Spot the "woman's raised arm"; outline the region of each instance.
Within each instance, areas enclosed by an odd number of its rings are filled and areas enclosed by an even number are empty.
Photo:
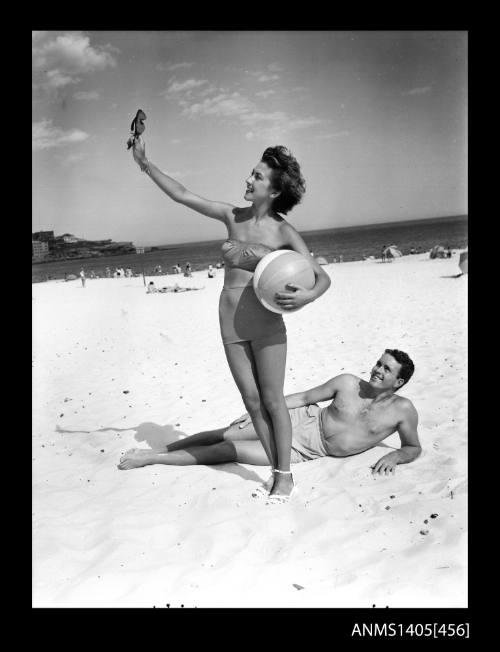
[[[177,181],[165,174],[155,165],[146,159],[145,149],[145,145],[142,137],[138,137],[134,142],[133,149],[133,157],[143,171],[148,174],[158,187],[170,197],[174,201],[182,204],[208,217],[222,221],[227,224],[230,216],[234,208],[231,204],[209,200],[195,194],[190,191]]]

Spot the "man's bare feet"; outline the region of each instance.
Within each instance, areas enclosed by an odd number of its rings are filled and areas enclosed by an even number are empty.
[[[129,449],[120,459],[120,463],[117,467],[121,470],[127,470],[148,465],[152,462],[153,451],[146,449]]]

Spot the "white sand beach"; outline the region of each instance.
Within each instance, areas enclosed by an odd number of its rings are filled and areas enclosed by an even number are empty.
[[[303,391],[345,371],[365,377],[385,348],[405,349],[415,362],[416,373],[400,393],[412,400],[418,411],[422,455],[412,463],[398,466],[394,477],[373,476],[369,467],[399,441],[397,433],[375,448],[350,458],[325,458],[292,466],[299,492],[287,505],[267,505],[250,494],[268,474],[268,468],[234,464],[212,466],[153,466],[125,471],[116,468],[122,453],[133,447],[157,448],[182,437],[228,424],[245,411],[225,359],[218,326],[218,296],[223,283],[223,269],[211,280],[205,272],[195,272],[192,279],[170,276],[154,279],[156,284],[205,286],[201,291],[147,295],[142,278],[88,279],[86,283],[53,281],[32,285],[33,327],[33,607],[466,607],[467,587],[467,276],[452,278],[459,273],[457,253],[450,259],[432,260],[425,254],[403,257],[388,265],[375,260],[326,265],[333,282],[329,291],[314,303],[286,317],[289,344],[285,393]]]

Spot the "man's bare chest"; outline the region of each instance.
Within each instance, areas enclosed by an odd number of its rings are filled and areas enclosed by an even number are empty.
[[[395,430],[398,422],[397,413],[392,403],[383,403],[378,404],[371,399],[364,399],[350,396],[346,397],[339,393],[334,399],[330,405],[327,412],[328,416],[339,425],[343,424],[353,431],[362,432],[366,434],[375,436],[388,433],[386,431]]]

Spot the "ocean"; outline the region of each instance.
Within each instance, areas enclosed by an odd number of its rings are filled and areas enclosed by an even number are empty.
[[[468,216],[452,216],[450,217],[433,218],[301,232],[302,237],[314,255],[324,257],[328,263],[339,262],[342,256],[343,262],[359,260],[369,256],[379,257],[383,245],[396,245],[405,256],[413,248],[422,253],[439,244],[452,249],[464,249],[468,243]],[[224,236],[220,240],[169,245],[162,245],[159,249],[143,254],[132,254],[32,263],[32,282],[40,282],[55,279],[64,279],[66,273],[77,275],[82,267],[88,276],[92,270],[96,275],[104,277],[106,265],[113,271],[117,267],[131,267],[134,273],[142,273],[143,268],[146,275],[152,275],[156,266],[160,265],[164,273],[171,271],[172,266],[178,263],[182,268],[190,261],[193,270],[206,269],[210,263],[214,265],[222,259],[220,249]]]

